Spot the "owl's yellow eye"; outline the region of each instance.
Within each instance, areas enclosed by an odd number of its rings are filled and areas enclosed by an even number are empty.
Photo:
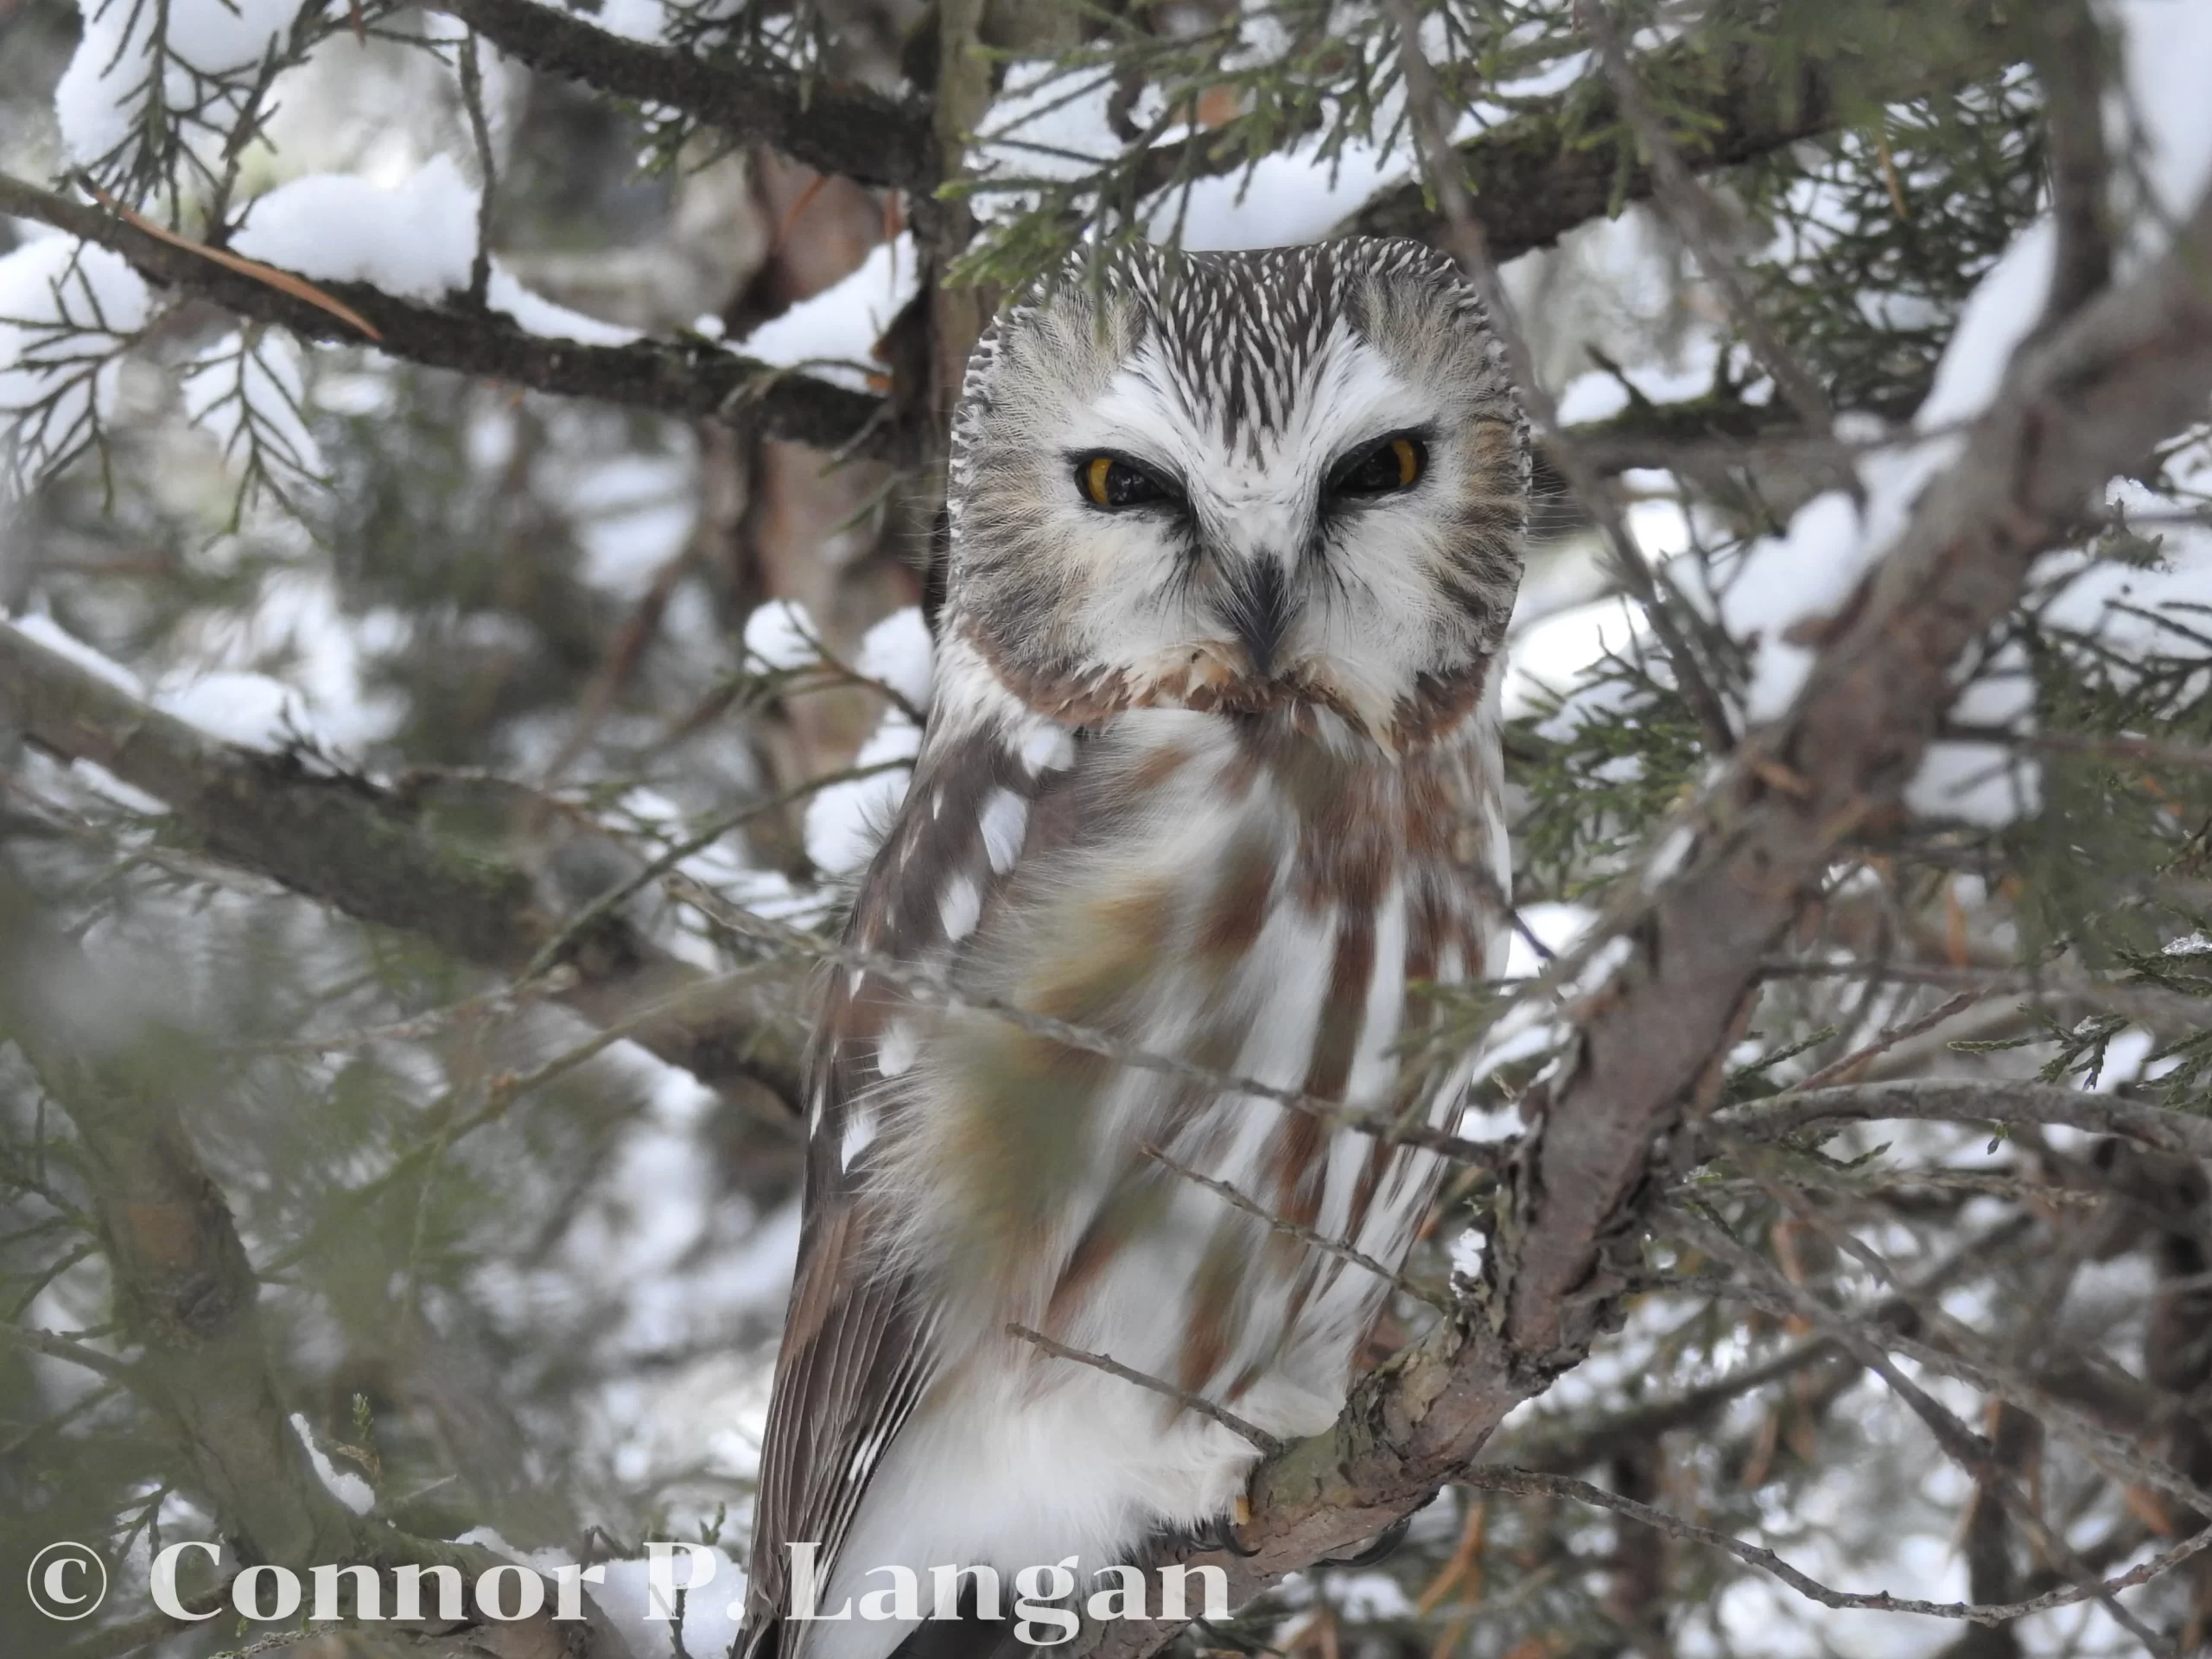
[[[1100,508],[1116,509],[1172,499],[1170,492],[1147,472],[1111,454],[1101,453],[1085,456],[1077,462],[1076,472],[1079,486],[1089,503]]]
[[[1332,481],[1332,489],[1339,495],[1371,497],[1397,493],[1412,486],[1425,474],[1427,447],[1420,437],[1401,434],[1376,443],[1344,467]]]

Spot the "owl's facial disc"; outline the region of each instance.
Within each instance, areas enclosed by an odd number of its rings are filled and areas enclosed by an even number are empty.
[[[1057,713],[1116,702],[1255,709],[1304,701],[1328,704],[1378,734],[1439,683],[1483,673],[1511,603],[1524,484],[1519,416],[1472,302],[1433,254],[1373,244],[1191,258],[1179,278],[1144,271],[1096,296],[1076,289],[1009,317],[962,428],[948,614],[1020,696]]]
[[[1143,342],[1116,366],[1098,394],[1069,411],[1058,543],[1073,603],[1060,613],[1083,626],[1082,656],[1113,665],[1146,700],[1255,706],[1306,696],[1381,716],[1449,646],[1437,634],[1452,623],[1438,601],[1436,572],[1446,556],[1451,493],[1462,471],[1451,443],[1456,410],[1407,378],[1374,346],[1342,326],[1319,343],[1307,377],[1273,423],[1230,428],[1214,408],[1185,397],[1155,346]]]
[[[1253,546],[1237,527],[1253,514],[1223,511],[1219,486],[1191,483],[1124,450],[1104,448],[1077,452],[1071,457],[1077,491],[1085,504],[1103,515],[1140,514],[1182,545],[1181,585],[1195,606],[1190,622],[1202,632],[1207,613],[1243,652],[1248,676],[1261,682],[1272,678],[1283,647],[1309,601],[1325,601],[1332,579],[1325,565],[1345,539],[1345,521],[1373,505],[1417,488],[1427,470],[1429,432],[1412,428],[1356,443],[1329,465],[1318,493],[1298,475],[1274,480],[1246,477],[1245,495],[1261,508],[1262,518],[1284,527],[1273,543]],[[1230,460],[1220,477],[1231,480],[1254,470]]]

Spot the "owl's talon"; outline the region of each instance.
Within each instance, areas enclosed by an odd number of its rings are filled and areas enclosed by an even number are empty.
[[[1412,1516],[1406,1516],[1382,1530],[1368,1547],[1350,1556],[1323,1558],[1329,1565],[1356,1568],[1375,1565],[1386,1559],[1400,1547],[1409,1530]]]
[[[1200,1534],[1201,1541],[1226,1553],[1240,1558],[1249,1559],[1260,1554],[1257,1549],[1245,1547],[1236,1535],[1236,1521],[1231,1515],[1218,1515],[1210,1518]],[[1249,1518],[1249,1508],[1241,1497],[1237,1506],[1245,1510],[1245,1518]]]

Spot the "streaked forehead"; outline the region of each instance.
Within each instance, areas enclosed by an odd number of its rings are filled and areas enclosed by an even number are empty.
[[[1103,392],[1077,412],[1069,439],[1073,447],[1122,449],[1184,471],[1192,489],[1226,498],[1310,481],[1322,466],[1351,445],[1435,417],[1430,397],[1408,382],[1381,352],[1338,316],[1322,333],[1304,341],[1294,365],[1254,364],[1239,402],[1231,402],[1224,381],[1193,375],[1160,333],[1147,333],[1109,378]]]
[[[1141,352],[1143,374],[1156,399],[1206,413],[1224,444],[1247,443],[1278,426],[1350,365],[1347,341],[1360,339],[1390,350],[1377,336],[1401,334],[1415,318],[1427,335],[1461,333],[1454,324],[1479,318],[1479,308],[1442,255],[1411,242],[1357,241],[1243,252],[1174,255],[1146,247],[1128,250],[1096,271],[1072,264],[1017,313],[1016,332],[1032,346],[1098,365],[1101,346],[1112,365],[1125,367]]]

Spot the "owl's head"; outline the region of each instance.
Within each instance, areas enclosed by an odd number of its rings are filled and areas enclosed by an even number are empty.
[[[1076,721],[1136,704],[1256,710],[1307,702],[1330,707],[1378,737],[1396,742],[1472,704],[1501,640],[1520,575],[1529,472],[1527,427],[1479,301],[1446,257],[1415,242],[1359,240],[1268,251],[1169,256],[1141,249],[1092,274],[1073,266],[1008,306],[976,350],[955,423],[950,493],[952,538],[943,629],[1033,709]]]

